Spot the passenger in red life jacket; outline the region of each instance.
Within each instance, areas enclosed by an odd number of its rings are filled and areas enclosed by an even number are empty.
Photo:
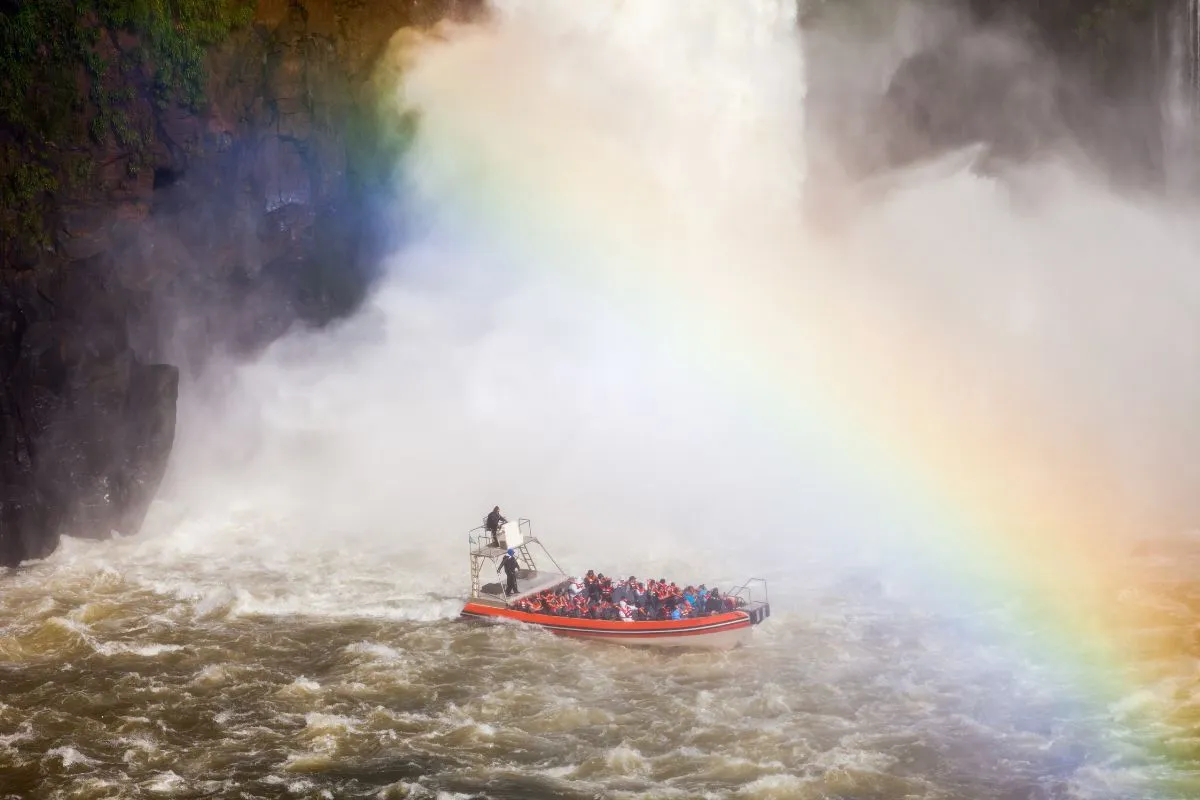
[[[655,586],[655,604],[658,609],[666,606],[671,595],[671,593],[665,581],[661,579]]]
[[[633,575],[628,580],[619,582],[611,588],[610,596],[612,604],[617,605],[623,600],[633,602],[636,596],[635,591],[635,586],[636,580]]]
[[[709,590],[703,583],[699,587],[689,584],[683,588],[662,578],[641,583],[633,576],[616,582],[600,573],[589,570],[584,579],[572,579],[551,589],[544,590],[514,605],[518,610],[550,615],[618,621],[684,619],[733,611],[744,605],[746,600],[736,595],[722,595],[716,588]],[[512,569],[505,591],[506,596],[518,592],[515,581],[520,568],[513,549],[501,561],[501,569]]]
[[[502,568],[505,572],[507,580],[505,590],[505,595],[518,594],[517,577],[519,566],[515,556],[515,550],[510,548],[502,559],[500,565],[497,569],[498,574]]]

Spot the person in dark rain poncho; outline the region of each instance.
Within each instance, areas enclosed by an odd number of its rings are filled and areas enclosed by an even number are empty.
[[[502,568],[505,572],[507,580],[505,590],[505,595],[518,594],[517,577],[517,573],[519,568],[514,549],[509,548],[502,559],[500,565],[497,569],[497,574]]]
[[[486,531],[491,535],[491,545],[495,547],[499,547],[498,534],[501,524],[502,525],[508,522],[501,514],[499,507],[497,506],[486,516],[485,527]]]

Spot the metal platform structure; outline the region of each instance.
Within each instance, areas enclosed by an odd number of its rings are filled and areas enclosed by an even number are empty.
[[[471,599],[476,602],[507,606],[545,590],[554,588],[570,580],[570,576],[564,573],[545,548],[532,533],[530,519],[518,518],[515,526],[510,522],[501,526],[494,545],[491,533],[481,526],[469,531],[470,572],[471,578]],[[490,564],[493,571],[499,567],[500,561],[510,547],[521,566],[517,576],[518,593],[506,596],[504,592],[505,582],[504,578],[491,582],[489,573],[486,584],[481,574],[485,564]],[[554,569],[539,568],[529,545],[536,545]]]

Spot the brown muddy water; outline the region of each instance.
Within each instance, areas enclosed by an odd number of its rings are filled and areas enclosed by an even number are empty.
[[[276,550],[278,539],[221,558],[242,534],[199,541],[178,535],[87,544],[71,540],[50,560],[0,575],[0,784],[5,798],[268,798],[303,797],[674,798],[1078,798],[1187,797],[1196,791],[1194,672],[1180,671],[1180,654],[1147,646],[1143,666],[1158,665],[1161,681],[1135,685],[1115,704],[1101,699],[1075,674],[996,638],[996,613],[935,611],[861,574],[791,587],[776,579],[773,615],[746,646],[728,653],[650,651],[568,640],[530,629],[458,621],[459,600],[449,595],[456,561],[428,559],[408,578],[389,574],[402,549],[347,556],[343,544]],[[1191,609],[1200,601],[1194,585],[1167,580],[1178,558],[1161,559],[1162,593],[1135,602],[1171,606],[1150,638],[1161,643],[1192,635]]]

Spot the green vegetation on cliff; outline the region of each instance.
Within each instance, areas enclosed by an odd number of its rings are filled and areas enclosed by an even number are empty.
[[[90,0],[83,3],[94,7],[102,24],[110,29],[137,33],[146,44],[139,57],[148,56],[154,67],[154,96],[160,106],[175,101],[194,109],[203,104],[205,77],[203,67],[205,48],[223,41],[233,29],[249,24],[254,12],[254,0]]]
[[[254,0],[40,0],[4,6],[0,13],[0,223],[4,245],[19,237],[47,243],[43,217],[57,194],[83,192],[93,173],[93,155],[98,147],[109,147],[125,158],[131,175],[141,167],[153,128],[137,124],[132,107],[139,98],[149,98],[162,109],[174,103],[193,110],[204,105],[205,49],[224,40],[231,31],[250,22],[254,9]]]

